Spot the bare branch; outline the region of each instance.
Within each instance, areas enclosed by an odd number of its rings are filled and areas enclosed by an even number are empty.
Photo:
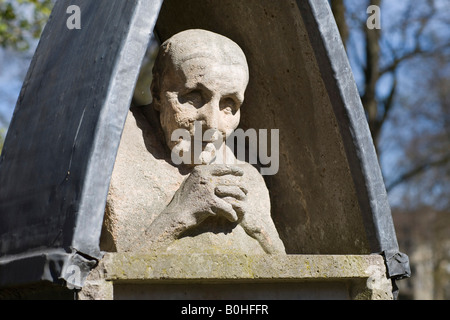
[[[438,12],[433,1],[428,1],[428,6],[429,10],[425,12],[420,16],[415,18],[409,18],[409,21],[401,23],[404,40],[407,38],[406,31],[408,28],[405,26],[411,26],[414,22],[418,22],[419,24],[412,37],[410,36],[409,38],[415,39],[414,47],[406,52],[400,53],[400,50],[394,49],[390,42],[386,40],[382,41],[388,47],[391,52],[391,54],[394,58],[390,64],[381,68],[380,73],[380,77],[386,73],[394,71],[402,62],[419,56],[425,58],[433,55],[442,50],[444,50],[450,47],[450,43],[446,43],[442,45],[426,50],[422,48],[421,41],[425,30],[436,16]],[[405,19],[410,14],[412,7],[412,2],[405,13]]]
[[[373,132],[378,116],[378,106],[376,92],[376,86],[380,76],[379,70],[380,50],[380,30],[364,28],[364,31],[366,39],[366,64],[364,69],[365,81],[364,93],[361,98],[364,107],[367,112],[369,125],[371,132]],[[381,0],[371,0],[370,4],[380,6]]]
[[[386,187],[388,193],[392,190],[392,189],[400,184],[405,182],[419,175],[432,168],[433,168],[445,165],[445,164],[450,163],[450,154],[447,154],[441,158],[434,161],[431,161],[420,165],[402,174],[396,179]]]
[[[371,131],[373,139],[374,140],[376,145],[378,145],[378,139],[383,125],[387,119],[393,107],[394,103],[394,99],[397,89],[397,79],[395,73],[394,75],[394,79],[389,93],[387,97],[381,102],[383,105],[383,112],[381,116],[377,118],[373,121]]]
[[[450,43],[446,43],[446,44],[434,48],[429,50],[424,50],[417,46],[414,50],[411,51],[404,54],[400,57],[395,58],[395,60],[389,65],[385,67],[380,70],[380,76],[381,76],[389,72],[395,71],[396,69],[400,64],[401,63],[405,61],[416,57],[420,57],[425,58],[430,57],[436,54],[436,52],[439,52],[447,49],[450,48]]]

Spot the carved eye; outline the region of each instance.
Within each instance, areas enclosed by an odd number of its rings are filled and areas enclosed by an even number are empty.
[[[179,97],[179,102],[182,104],[188,103],[197,108],[199,108],[204,104],[201,92],[198,90],[193,90]]]
[[[227,114],[235,114],[238,108],[236,103],[233,99],[229,98],[226,98],[220,102],[220,110]]]

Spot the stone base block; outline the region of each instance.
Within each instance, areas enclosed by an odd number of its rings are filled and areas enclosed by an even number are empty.
[[[386,276],[386,270],[383,257],[379,255],[249,255],[209,255],[203,254],[181,255],[147,255],[123,253],[108,253],[88,278],[82,291],[77,294],[80,300],[123,299],[172,299],[177,300],[181,299],[198,300],[208,299],[219,300],[281,299],[286,300],[313,299],[392,299],[392,283]]]

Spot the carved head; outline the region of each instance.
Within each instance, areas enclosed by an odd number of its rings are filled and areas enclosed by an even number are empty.
[[[193,123],[201,123],[202,132],[212,129],[216,131],[209,141],[203,140],[202,149],[208,149],[208,145],[220,138],[223,142],[237,127],[240,120],[240,110],[249,78],[248,66],[244,53],[236,43],[226,37],[208,31],[195,29],[180,32],[162,44],[153,69],[153,80],[151,88],[154,108],[160,112],[160,120],[165,136],[166,142],[171,150],[176,147],[182,145],[183,141],[171,141],[172,132],[177,129],[184,129],[188,131],[194,142],[195,131],[200,128]]]

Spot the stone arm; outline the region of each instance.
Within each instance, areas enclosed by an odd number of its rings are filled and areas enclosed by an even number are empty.
[[[245,174],[243,177],[243,181],[248,189],[247,197],[244,201],[238,202],[233,206],[240,218],[240,224],[248,235],[252,237],[258,241],[266,253],[273,254],[286,254],[284,245],[277,231],[271,215],[271,209],[269,192],[262,176],[254,167],[246,163],[242,166],[245,168]]]
[[[184,181],[172,200],[166,208],[153,222],[147,230],[138,247],[144,247],[157,250],[167,247],[181,236],[183,232],[198,225],[211,216],[222,216],[234,223],[239,223],[249,236],[257,240],[266,253],[275,254],[285,254],[285,248],[277,232],[270,214],[270,201],[269,194],[262,177],[257,170],[248,164],[238,166],[214,165],[197,166],[193,171]]]
[[[207,218],[211,216],[223,216],[231,222],[236,222],[238,217],[231,204],[222,199],[217,186],[225,184],[229,185],[234,183],[243,175],[243,171],[237,167],[218,165],[202,165],[196,167],[188,177],[183,182],[168,205],[155,219],[146,231],[144,235],[140,240],[138,248],[156,250],[165,248],[180,237],[182,233],[200,224]]]

